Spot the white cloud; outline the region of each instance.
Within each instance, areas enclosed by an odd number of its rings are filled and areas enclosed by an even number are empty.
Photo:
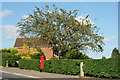
[[[14,13],[10,10],[5,10],[1,12],[0,13],[0,17],[5,17],[13,14]]]
[[[109,43],[109,42],[113,42],[117,41],[117,37],[111,37],[107,38],[104,38],[104,42]]]
[[[81,25],[83,20],[83,24],[88,24],[88,23],[92,25],[93,25],[95,24],[91,21],[93,20],[82,18],[84,17],[78,16],[80,17],[74,18],[79,22],[81,22]]]
[[[11,25],[6,25],[2,26],[2,33],[3,39],[10,40],[10,39],[14,39],[18,36],[17,29],[18,31],[18,27]]]
[[[24,19],[30,16],[28,15],[23,15],[22,18]]]
[[[80,17],[75,18],[78,22],[82,22],[83,17],[79,16]]]

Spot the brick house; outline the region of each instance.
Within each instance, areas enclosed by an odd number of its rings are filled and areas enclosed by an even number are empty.
[[[30,51],[36,51],[36,47],[40,47],[46,57],[46,59],[51,59],[52,58],[54,54],[53,53],[53,48],[54,47],[50,46],[50,43],[49,45],[47,41],[43,39],[35,40],[35,38],[17,38],[15,42],[14,47],[15,47],[19,50],[22,50],[22,47],[25,43],[28,47],[29,45]],[[33,44],[31,43],[31,41],[35,41],[37,43]]]

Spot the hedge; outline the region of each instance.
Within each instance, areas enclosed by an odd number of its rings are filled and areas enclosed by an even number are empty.
[[[39,59],[20,59],[19,62],[19,68],[24,69],[35,70],[39,71],[39,65],[40,67],[39,63]]]
[[[16,48],[2,48],[4,49],[0,49],[0,53],[9,53],[13,54],[18,53],[18,49]]]
[[[79,75],[80,71],[80,62],[84,62],[83,71],[84,69],[85,75],[86,76],[91,76],[103,78],[120,78],[119,74],[118,73],[119,68],[118,61],[117,59],[99,59],[95,60],[93,59],[81,60],[77,60],[68,59],[64,60],[46,60],[45,63],[45,67],[43,71],[45,72],[56,73],[62,74],[73,75]],[[19,66],[20,68],[25,69],[39,70],[39,61],[38,59],[36,60],[20,60],[19,63],[20,63]]]
[[[2,55],[2,63],[1,61],[2,65],[2,66],[6,66],[6,62],[8,59],[8,66],[13,67],[18,67],[18,64],[15,62],[17,61],[21,58],[20,57],[12,54],[10,53],[3,53],[5,54],[0,54],[1,57]]]
[[[91,76],[105,78],[120,78],[120,75],[118,71],[120,70],[118,69],[120,65],[118,63],[118,59],[100,59],[96,60],[86,60],[82,61],[84,62],[84,68],[83,66],[84,70],[86,76]]]
[[[74,75],[78,75],[80,70],[79,69],[79,63],[78,63],[73,60],[47,60],[49,61],[45,61],[45,67],[44,72],[57,73],[61,74]]]

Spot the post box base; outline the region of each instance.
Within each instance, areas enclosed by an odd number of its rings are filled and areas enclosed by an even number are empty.
[[[43,72],[43,69],[40,69],[40,72]]]

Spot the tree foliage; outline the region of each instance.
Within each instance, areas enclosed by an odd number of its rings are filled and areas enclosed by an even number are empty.
[[[21,50],[19,50],[19,53],[14,54],[17,55],[21,57],[21,59],[39,59],[40,56],[45,56],[41,49],[39,48],[37,48],[37,50],[32,49],[28,48],[30,47],[24,44]]]
[[[104,56],[102,56],[102,59],[108,59]]]
[[[72,49],[71,51],[66,53],[63,58],[68,59],[90,59],[90,57],[85,54],[81,53],[77,51],[75,50],[77,49]]]
[[[91,20],[88,19],[89,14],[84,18],[77,18],[78,14],[77,13],[78,10],[69,11],[56,7],[53,3],[53,6],[46,5],[45,7],[41,9],[37,7],[34,8],[36,8],[33,13],[28,15],[30,16],[25,19],[21,19],[21,20],[17,25],[19,26],[19,30],[18,31],[20,35],[20,36],[28,38],[42,38],[46,39],[49,43],[50,44],[52,45],[54,50],[58,52],[56,53],[60,55],[58,56],[62,56],[73,49],[77,49],[77,51],[81,51],[79,52],[85,51],[89,48],[90,49],[97,52],[101,51],[102,53],[103,49],[104,48],[102,48],[104,44],[102,40],[104,39],[101,35],[100,37],[98,32],[99,30],[100,29],[96,27],[98,26],[93,25],[91,21]]]
[[[112,51],[111,58],[116,58],[120,57],[120,53],[118,49],[116,48],[115,47]]]

